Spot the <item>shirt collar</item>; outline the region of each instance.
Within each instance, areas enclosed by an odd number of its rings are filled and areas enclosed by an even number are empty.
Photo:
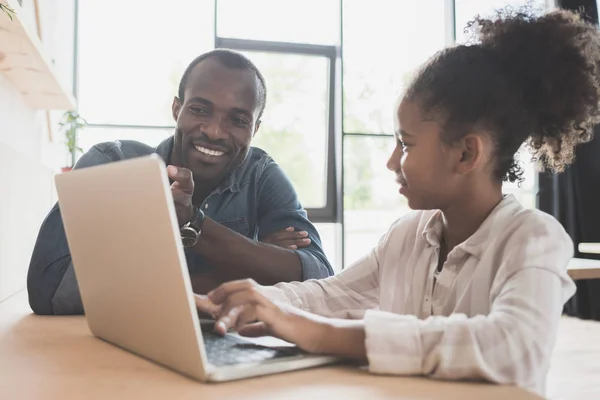
[[[503,195],[503,198],[492,211],[473,235],[463,242],[456,246],[454,250],[457,250],[479,257],[485,250],[495,233],[503,230],[506,224],[510,223],[511,219],[509,217],[513,215],[518,211],[524,208],[512,194]],[[437,210],[431,217],[426,224],[422,232],[423,239],[431,246],[439,246],[443,227],[442,216],[441,211]]]
[[[228,190],[234,192],[240,192],[240,176],[242,175],[242,171],[247,167],[249,158],[252,151],[251,147],[242,163],[227,175],[215,191],[218,195]],[[155,151],[164,161],[169,166],[174,144],[174,136],[170,136],[170,137],[161,142],[155,149]]]

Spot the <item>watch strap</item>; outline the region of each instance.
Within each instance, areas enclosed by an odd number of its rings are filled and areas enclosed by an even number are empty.
[[[182,239],[184,247],[192,247],[196,245],[202,232],[202,229],[205,216],[204,212],[199,208],[195,208],[193,216],[191,220],[185,224],[180,228]]]
[[[205,217],[205,215],[201,208],[197,207],[196,207],[192,218],[188,225],[192,227],[199,233],[200,235],[202,230]]]

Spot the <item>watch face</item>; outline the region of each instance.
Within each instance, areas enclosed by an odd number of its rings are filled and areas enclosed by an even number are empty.
[[[191,247],[195,245],[198,239],[199,235],[193,228],[189,227],[185,227],[181,228],[181,232],[182,242],[184,247]]]

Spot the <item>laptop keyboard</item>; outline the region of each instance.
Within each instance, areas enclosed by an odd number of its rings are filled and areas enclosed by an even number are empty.
[[[203,332],[203,336],[207,358],[210,363],[218,367],[230,365],[257,363],[278,359],[297,356],[303,353],[298,348],[272,348],[258,345],[231,335],[227,335],[223,337],[213,332]]]

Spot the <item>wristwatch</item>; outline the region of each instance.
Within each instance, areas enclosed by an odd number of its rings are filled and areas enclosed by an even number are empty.
[[[205,216],[204,212],[199,208],[195,208],[193,216],[191,220],[180,228],[181,238],[182,236],[182,242],[184,247],[192,247],[196,245],[202,232],[202,228]]]

